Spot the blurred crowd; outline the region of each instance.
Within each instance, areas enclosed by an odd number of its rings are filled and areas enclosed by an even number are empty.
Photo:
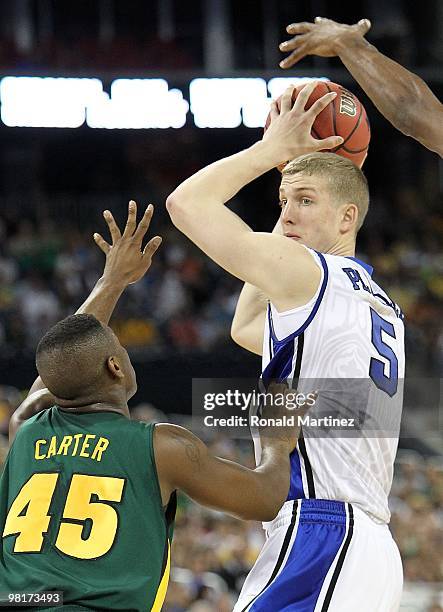
[[[394,483],[391,491],[390,506],[392,514],[391,527],[402,554],[405,580],[416,581],[443,582],[443,465],[442,460],[425,462],[420,456],[404,452],[397,457]]]
[[[57,321],[70,313],[85,299],[102,272],[104,257],[92,241],[90,232],[85,235],[74,229],[59,230],[54,223],[47,221],[40,228],[27,219],[20,221],[16,232],[7,234],[0,218],[0,344],[4,356],[20,354],[29,349],[33,350],[45,331]],[[212,265],[177,234],[166,230],[165,242],[167,246],[157,258],[147,276],[139,283],[128,288],[115,313],[113,326],[121,340],[127,347],[170,347],[175,350],[212,349],[220,342],[227,342],[239,284]]]

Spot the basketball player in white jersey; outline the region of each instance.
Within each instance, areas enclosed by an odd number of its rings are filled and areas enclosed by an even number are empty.
[[[387,526],[390,516],[387,502],[397,445],[404,370],[404,331],[401,311],[373,281],[371,267],[355,258],[356,236],[367,213],[369,198],[367,183],[362,171],[346,159],[330,153],[314,153],[340,144],[336,136],[318,142],[310,134],[315,117],[335,97],[332,93],[324,96],[308,110],[303,109],[316,84],[307,84],[292,106],[292,87],[283,94],[280,113],[273,102],[271,124],[263,139],[244,151],[210,165],[186,180],[168,197],[167,206],[174,224],[222,267],[245,282],[233,322],[232,335],[240,345],[263,356],[262,379],[297,379],[298,389],[319,389],[317,404],[331,416],[336,413],[362,424],[349,435],[329,427],[303,426],[303,437],[291,455],[291,481],[287,499],[275,520],[265,525],[267,541],[244,585],[234,612],[356,612],[393,612],[399,609],[402,586],[402,568],[399,552]],[[288,159],[292,160],[283,171],[280,192],[281,217],[273,233],[255,233],[225,205],[244,185]],[[261,451],[256,443],[257,459]]]

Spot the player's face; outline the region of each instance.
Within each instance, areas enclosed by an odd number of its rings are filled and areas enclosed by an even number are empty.
[[[293,175],[283,175],[281,183],[279,199],[281,210],[281,221],[284,235],[309,247],[322,252],[332,252],[340,239],[340,217],[338,207],[333,203],[328,190],[327,180],[320,177],[306,175],[300,173]]]

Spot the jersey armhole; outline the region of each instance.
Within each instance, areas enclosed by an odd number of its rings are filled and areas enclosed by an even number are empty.
[[[308,251],[319,269],[320,267],[321,275],[318,287],[313,297],[303,304],[294,308],[282,311],[278,311],[274,304],[269,301],[272,307],[279,316],[283,316],[292,314],[300,311],[310,306],[315,304],[321,292],[325,276],[327,273],[327,265],[323,254],[307,247],[304,245],[300,245]]]
[[[283,343],[302,334],[313,320],[320,306],[327,287],[329,275],[328,267],[326,259],[322,253],[305,247],[311,254],[317,265],[321,268],[322,276],[318,290],[312,299],[306,304],[287,311],[279,312],[270,301],[268,305],[268,322],[270,334],[272,338],[275,342]],[[306,319],[298,329],[286,337],[279,340],[275,333],[272,316],[272,310],[273,308],[278,316],[284,316],[293,314],[313,305]]]

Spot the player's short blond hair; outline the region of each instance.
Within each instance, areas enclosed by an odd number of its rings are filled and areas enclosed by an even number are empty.
[[[369,191],[367,179],[361,169],[348,159],[333,153],[318,152],[300,156],[287,164],[282,172],[282,176],[302,173],[311,176],[313,175],[327,179],[331,190],[331,194],[338,204],[351,203],[356,204],[358,211],[358,218],[356,232],[360,229],[368,212],[369,202]]]

